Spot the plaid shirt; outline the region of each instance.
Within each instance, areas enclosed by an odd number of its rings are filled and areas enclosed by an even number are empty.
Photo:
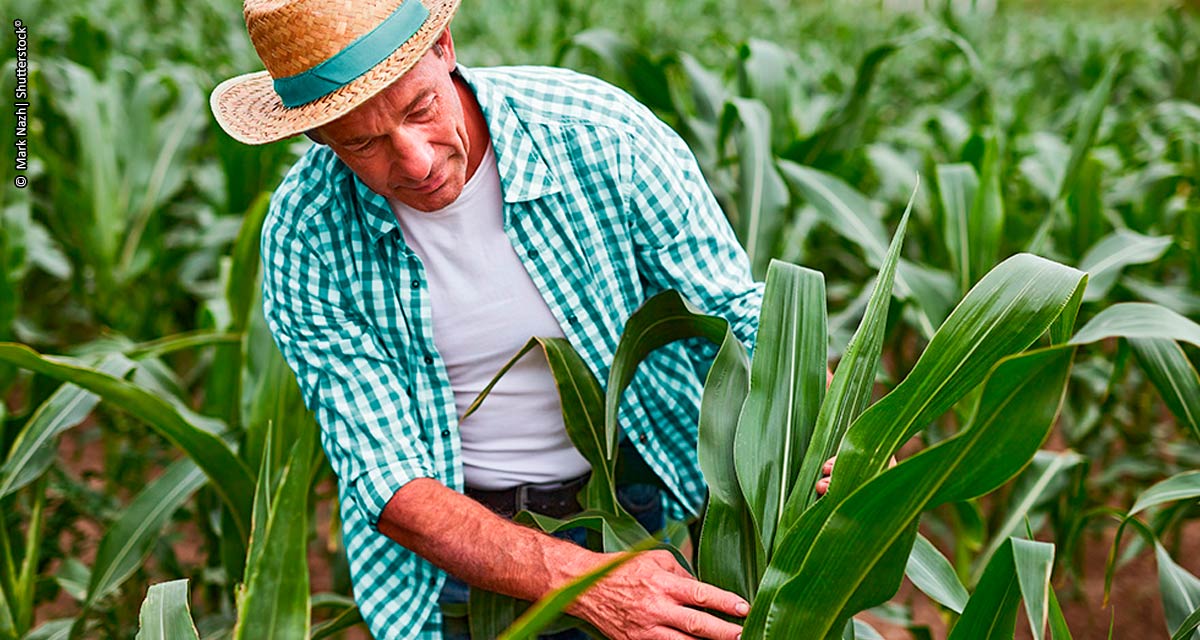
[[[356,599],[372,633],[380,639],[440,638],[441,616],[436,603],[445,573],[376,530],[385,503],[408,481],[428,476],[460,492],[463,488],[457,413],[450,379],[435,346],[426,276],[419,257],[407,247],[386,199],[370,191],[326,146],[314,146],[294,165],[273,197],[261,240],[265,319],[321,428],[321,442],[339,479],[340,512]],[[674,288],[704,311],[728,318],[741,341],[752,345],[763,291],[752,279],[747,259],[684,141],[626,93],[598,80],[564,70],[545,68],[462,69],[458,71],[473,89],[489,127],[504,194],[503,229],[570,342],[603,382],[625,321],[651,294]],[[696,457],[696,429],[704,372],[714,350],[684,341],[658,350],[643,364],[623,399],[621,426],[669,490],[668,516],[679,518],[699,512],[706,490]]]

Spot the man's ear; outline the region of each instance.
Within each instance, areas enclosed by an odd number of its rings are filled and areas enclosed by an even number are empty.
[[[456,65],[456,54],[450,29],[448,26],[433,44],[432,49],[437,57],[445,61],[452,70]]]

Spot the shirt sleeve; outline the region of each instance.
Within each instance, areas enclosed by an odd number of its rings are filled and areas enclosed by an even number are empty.
[[[628,142],[633,150],[631,188],[628,198],[633,219],[639,271],[653,292],[674,289],[707,313],[720,316],[729,321],[736,336],[751,350],[754,346],[763,294],[763,284],[754,281],[748,257],[707,184],[694,156],[683,140],[647,108],[639,104],[633,107],[641,116],[640,135]]]
[[[384,507],[398,489],[414,478],[435,477],[429,450],[420,433],[406,385],[406,375],[395,359],[389,356],[361,315],[354,311],[316,249],[309,243],[320,234],[301,234],[292,213],[314,205],[295,192],[286,190],[287,181],[272,198],[271,209],[262,235],[263,307],[266,323],[288,365],[293,369],[306,405],[314,413],[321,430],[321,442],[342,485],[342,496],[363,511],[369,524],[376,529]]]

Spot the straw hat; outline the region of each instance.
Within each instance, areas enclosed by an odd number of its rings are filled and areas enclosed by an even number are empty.
[[[267,70],[227,79],[213,90],[209,103],[219,125],[233,138],[247,144],[263,144],[287,138],[340,118],[394,82],[416,64],[446,28],[461,0],[244,0],[244,15],[250,38]]]

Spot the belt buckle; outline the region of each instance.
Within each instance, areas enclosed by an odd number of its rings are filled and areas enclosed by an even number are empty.
[[[528,508],[529,496],[529,484],[521,484],[516,487],[514,499],[514,515]]]

